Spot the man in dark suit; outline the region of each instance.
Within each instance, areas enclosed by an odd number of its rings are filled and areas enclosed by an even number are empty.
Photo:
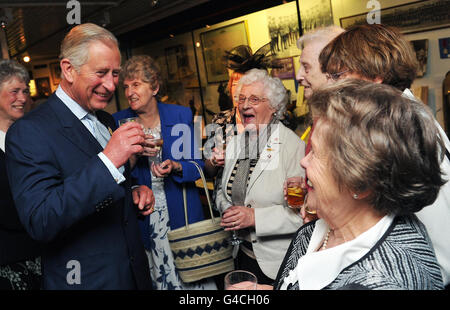
[[[129,157],[143,151],[144,133],[138,123],[128,123],[115,130],[114,119],[107,113],[102,111],[111,99],[117,86],[121,60],[117,40],[109,31],[93,24],[83,24],[73,28],[62,41],[60,60],[62,80],[56,92],[43,104],[15,123],[8,131],[6,138],[7,169],[13,195],[21,222],[32,238],[46,243],[42,257],[43,289],[147,289],[151,287],[149,270],[137,221],[139,213],[146,215],[151,213],[154,203],[153,192],[146,186],[137,187],[132,192],[128,163]]]

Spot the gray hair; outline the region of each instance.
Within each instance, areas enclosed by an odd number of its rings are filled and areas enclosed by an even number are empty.
[[[61,60],[65,58],[69,59],[71,63],[78,72],[80,67],[86,63],[87,63],[89,55],[89,45],[93,42],[100,41],[108,45],[113,45],[117,47],[120,46],[115,36],[109,31],[97,25],[90,23],[85,23],[72,28],[68,34],[65,37],[61,45],[61,50],[59,58]]]
[[[236,90],[236,94],[238,97],[240,93],[243,86],[255,83],[262,83],[264,91],[265,96],[268,100],[269,104],[272,108],[276,110],[274,117],[278,119],[282,119],[285,111],[288,98],[287,97],[287,92],[283,84],[280,79],[269,76],[266,70],[258,69],[251,69],[244,74],[239,81]]]
[[[302,50],[305,46],[311,42],[315,42],[320,41],[326,45],[336,37],[346,30],[336,25],[332,25],[330,26],[318,28],[303,35],[297,41],[297,47]]]
[[[133,56],[125,62],[120,73],[120,81],[123,83],[125,79],[131,79],[140,78],[144,82],[149,83],[152,90],[154,90],[159,87],[161,91],[163,83],[158,63],[151,57],[147,55],[137,55]]]
[[[328,155],[332,175],[342,190],[346,189],[356,193],[369,193],[365,200],[382,214],[411,214],[434,202],[442,186],[446,181],[439,165],[443,159],[445,147],[429,108],[420,102],[404,97],[401,91],[391,86],[362,80],[345,79],[334,84],[324,87],[313,94],[309,101],[314,118],[323,121],[326,126],[316,127],[314,132],[323,143],[323,147]]]
[[[12,79],[12,78],[16,78],[20,80],[26,84],[27,85],[29,84],[30,80],[28,72],[24,67],[14,60],[4,59],[5,60],[0,60],[0,89],[2,88],[4,83]]]

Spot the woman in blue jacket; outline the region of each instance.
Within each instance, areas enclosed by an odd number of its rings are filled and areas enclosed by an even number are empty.
[[[117,123],[121,119],[138,116],[138,120],[146,129],[150,129],[152,133],[159,132],[163,141],[161,158],[160,162],[153,161],[153,157],[145,156],[139,156],[131,163],[134,167],[131,175],[137,179],[137,183],[151,187],[155,196],[155,212],[145,218],[140,224],[145,247],[149,259],[150,271],[154,289],[216,289],[214,281],[206,281],[190,284],[183,283],[176,271],[167,236],[168,231],[181,227],[185,224],[182,189],[185,185],[187,195],[189,222],[193,223],[203,219],[203,212],[198,190],[194,183],[200,176],[194,164],[188,161],[196,161],[203,169],[204,163],[201,159],[201,154],[194,139],[193,118],[189,108],[171,104],[164,104],[156,99],[162,83],[161,77],[157,63],[149,56],[142,55],[130,58],[124,65],[120,76],[130,108],[113,114]]]

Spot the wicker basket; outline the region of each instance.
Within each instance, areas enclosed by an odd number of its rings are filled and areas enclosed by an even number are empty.
[[[188,212],[185,187],[183,187],[183,194],[185,218],[185,226],[169,232],[168,237],[173,254],[176,268],[183,282],[187,283],[228,272],[235,269],[232,254],[233,247],[230,243],[231,236],[231,232],[225,231],[220,225],[221,217],[214,217],[205,178],[202,170],[195,161],[189,161],[197,167],[201,176],[205,190],[211,217],[211,219],[205,220],[192,224],[188,223]]]

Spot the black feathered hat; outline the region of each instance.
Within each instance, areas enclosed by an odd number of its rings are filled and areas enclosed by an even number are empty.
[[[223,59],[227,68],[240,73],[244,73],[251,69],[263,69],[274,68],[279,67],[274,64],[273,59],[274,54],[271,54],[270,43],[268,43],[258,49],[253,55],[251,48],[247,45],[241,45],[237,46],[230,50],[225,52]]]

